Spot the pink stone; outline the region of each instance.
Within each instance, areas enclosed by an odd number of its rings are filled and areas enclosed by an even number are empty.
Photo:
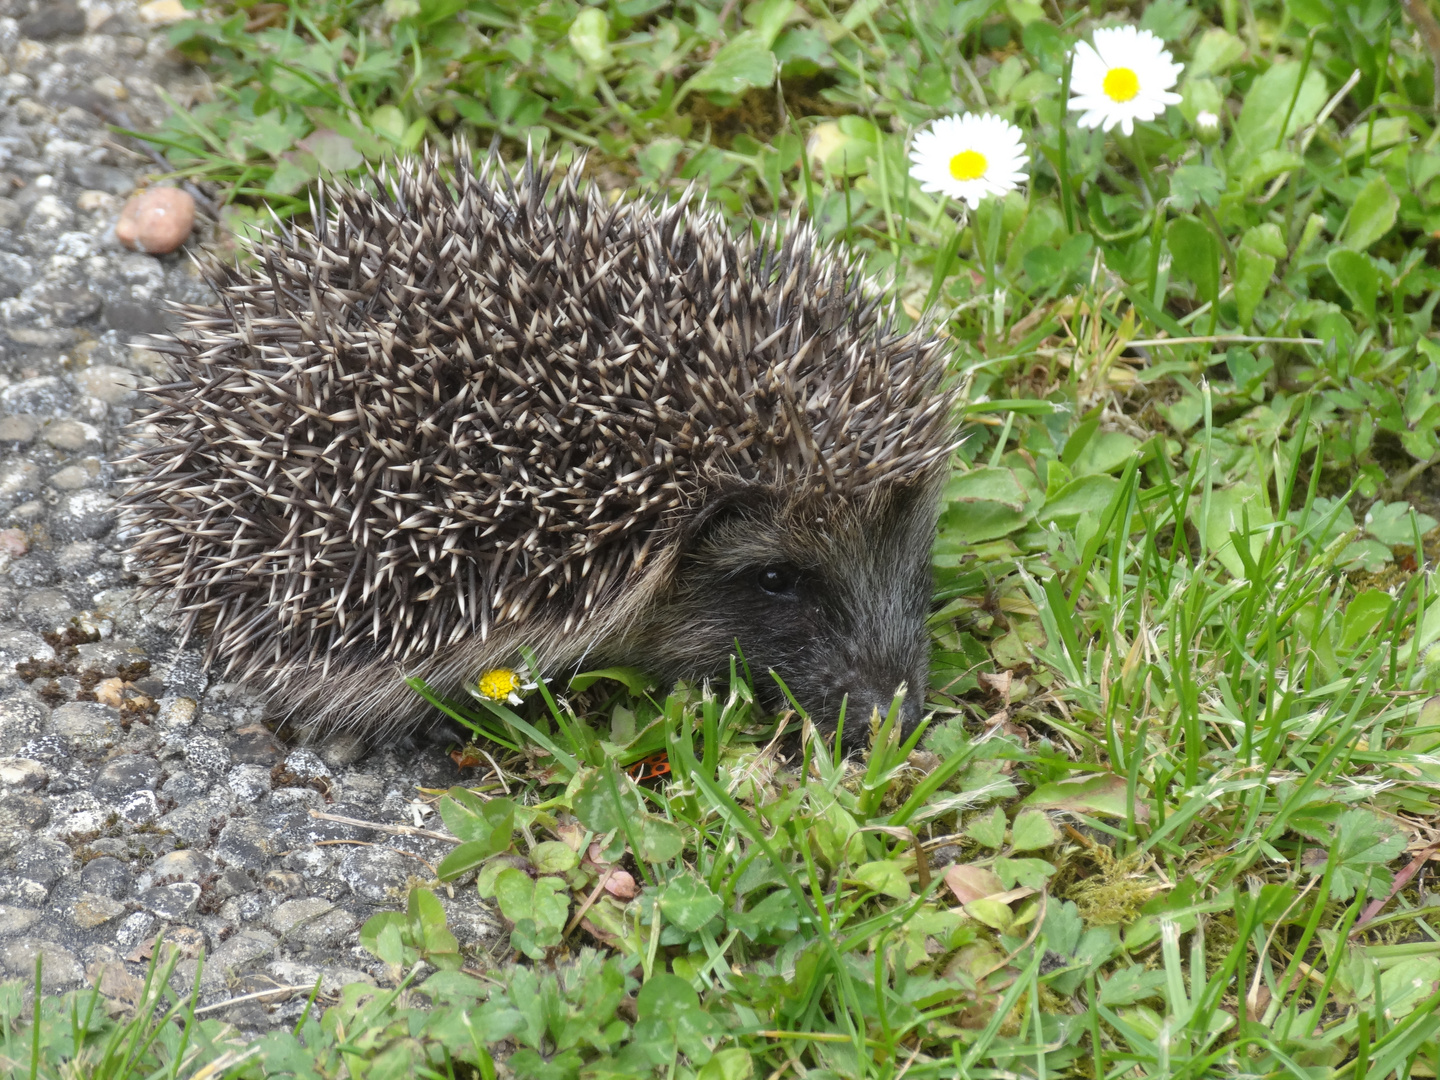
[[[621,899],[631,899],[636,895],[637,891],[636,883],[632,875],[625,870],[615,869],[610,872],[604,884],[605,891]]]
[[[0,530],[0,554],[6,555],[12,558],[17,558],[25,555],[28,550],[28,543],[25,533],[19,529],[12,528]]]
[[[126,201],[116,225],[116,236],[123,244],[131,249],[157,255],[172,252],[187,238],[194,224],[195,206],[193,197],[178,188],[158,187],[148,189]]]

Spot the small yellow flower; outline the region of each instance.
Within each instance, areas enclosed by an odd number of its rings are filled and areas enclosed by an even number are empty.
[[[940,118],[915,137],[911,152],[911,175],[926,193],[939,193],[965,202],[974,210],[986,196],[1002,196],[1024,180],[1027,157],[1019,128],[1000,117],[988,114],[965,114]]]
[[[1181,103],[1181,96],[1171,91],[1183,69],[1163,47],[1161,40],[1149,31],[1130,26],[1120,26],[1095,30],[1092,45],[1082,42],[1075,49],[1071,88],[1074,95],[1067,104],[1070,111],[1083,111],[1078,126],[1090,128],[1101,127],[1108,132],[1118,125],[1126,136],[1133,134],[1134,120],[1151,120],[1162,114],[1167,106]]]
[[[523,693],[535,689],[536,681],[526,679],[526,671],[509,668],[493,668],[482,673],[474,685],[469,688],[471,694],[482,700],[497,702],[506,702],[512,705],[519,705],[523,700]]]

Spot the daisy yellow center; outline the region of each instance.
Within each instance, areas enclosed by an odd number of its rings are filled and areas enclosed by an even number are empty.
[[[493,700],[504,700],[520,686],[520,678],[514,670],[502,668],[488,670],[480,677],[477,688],[481,696]]]
[[[977,179],[983,176],[988,166],[986,156],[974,150],[968,149],[955,154],[950,160],[949,169],[952,176],[956,181],[968,181]]]
[[[1129,102],[1139,93],[1139,81],[1135,72],[1131,69],[1123,67],[1114,67],[1107,71],[1102,84],[1103,92],[1116,103]]]

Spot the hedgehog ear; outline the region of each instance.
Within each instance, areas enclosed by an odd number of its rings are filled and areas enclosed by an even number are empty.
[[[736,485],[715,492],[686,524],[681,539],[681,549],[692,551],[701,546],[727,526],[741,519],[765,515],[774,501],[773,492],[761,485]]]

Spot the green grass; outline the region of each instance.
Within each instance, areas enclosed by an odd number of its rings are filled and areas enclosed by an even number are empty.
[[[1440,344],[1432,340],[1440,186],[1432,61],[1399,6],[1379,0],[1058,5],[1015,0],[710,3],[299,0],[284,4],[212,4],[171,36],[216,74],[216,101],[177,114],[156,138],[181,173],[217,184],[237,228],[264,203],[299,214],[308,180],[459,133],[517,156],[528,141],[564,156],[585,148],[598,182],[648,190],[698,184],[738,223],[797,209],[856,253],[912,319],[928,308],[950,336],[971,393],[938,546],[930,757],[913,758],[882,728],[867,765],[847,770],[813,737],[798,770],[773,767],[774,719],[755,714],[746,682],[653,695],[638,672],[611,672],[570,696],[466,715],[519,778],[509,798],[452,791],[439,805],[457,844],[440,877],[489,896],[512,924],[513,964],[460,955],[429,892],[366,925],[361,941],[411,984],[379,996],[360,988],[209,1076],[495,1076],[492,1051],[519,1077],[625,1076],[1328,1077],[1434,1076],[1440,1064],[1440,936],[1429,873],[1440,780],[1440,585],[1432,571],[1440,432]],[[129,1020],[96,1019],[83,996],[45,1000],[40,1028],[27,1026],[16,988],[0,1001],[6,1068],[27,1075],[174,1076],[240,1050],[178,1000]],[[1127,139],[1061,126],[1067,48],[1099,23],[1129,20],[1153,29],[1186,66],[1183,103]],[[1029,185],[967,218],[917,190],[906,174],[907,138],[929,118],[987,108],[1024,129],[1032,160]],[[668,748],[674,783],[642,790],[615,765]],[[639,897],[627,903],[600,886],[625,852]],[[1191,124],[1201,108],[1223,116],[1220,142],[1200,143]]]

